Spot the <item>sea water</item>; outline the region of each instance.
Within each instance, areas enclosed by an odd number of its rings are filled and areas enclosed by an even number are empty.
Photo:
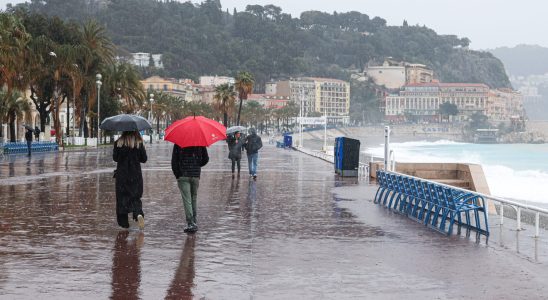
[[[391,143],[390,147],[394,152],[396,161],[405,162],[452,162],[481,164],[492,195],[505,198],[530,202],[548,203],[548,144],[479,144],[461,143],[441,140],[434,142],[417,142]],[[377,147],[366,148],[366,153],[382,157],[384,152],[384,144]]]

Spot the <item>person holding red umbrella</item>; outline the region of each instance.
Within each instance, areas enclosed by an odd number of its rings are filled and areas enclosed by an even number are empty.
[[[166,129],[166,134],[164,139],[175,143],[172,155],[171,165],[173,173],[176,178],[178,187],[181,193],[187,226],[185,227],[184,232],[189,233],[193,233],[198,230],[197,221],[197,195],[202,167],[208,163],[209,159],[208,153],[206,147],[218,141],[226,139],[226,128],[216,121],[199,116],[193,116],[178,121],[174,123]]]

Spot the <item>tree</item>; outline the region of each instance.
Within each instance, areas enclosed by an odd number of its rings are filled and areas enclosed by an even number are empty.
[[[104,91],[108,97],[114,97],[120,100],[122,104],[121,109],[126,113],[131,113],[140,107],[145,102],[146,96],[145,91],[140,81],[140,76],[137,70],[130,64],[124,62],[107,65],[103,69],[103,86],[102,91]]]
[[[242,107],[243,99],[247,99],[248,95],[253,91],[254,83],[255,83],[253,75],[245,71],[241,71],[243,72],[239,72],[236,78],[236,82],[235,86],[240,100],[237,119],[237,125],[240,125],[240,116]]]
[[[223,124],[228,128],[228,114],[233,111],[235,105],[236,93],[233,85],[226,83],[215,87],[215,96],[214,94],[215,105],[214,103],[215,108],[221,111],[223,115]]]
[[[449,120],[449,116],[454,116],[458,115],[459,111],[457,105],[453,104],[449,102],[445,102],[439,105],[439,113],[443,121],[443,116],[446,116],[446,119]]]
[[[4,114],[9,114],[9,110],[6,108],[9,102],[13,101],[13,97],[15,90],[22,90],[26,85],[27,77],[23,77],[24,73],[24,69],[28,43],[30,39],[30,35],[26,31],[20,20],[15,16],[8,13],[0,12],[0,86],[5,86],[5,92],[0,100],[0,107],[4,107],[0,112],[4,111]],[[0,137],[3,133],[2,126],[3,121],[0,121]]]
[[[8,97],[7,91],[1,91],[0,96],[5,100],[4,104],[4,108],[6,112],[5,118],[9,125],[10,138],[10,142],[16,142],[15,127],[16,126],[15,121],[18,119],[25,119],[28,123],[30,120],[31,106],[27,100],[23,98],[19,92],[13,92]]]
[[[477,130],[478,129],[486,129],[491,127],[491,125],[488,121],[488,117],[480,112],[476,112],[469,117],[468,122],[464,127],[465,132],[467,133],[469,137],[473,137]]]
[[[106,30],[95,21],[88,21],[83,25],[81,33],[83,46],[88,49],[88,55],[82,57],[81,63],[85,76],[84,92],[87,99],[87,108],[88,114],[86,116],[95,120],[96,114],[92,109],[97,106],[96,100],[97,98],[97,91],[95,82],[96,74],[102,70],[103,66],[107,66],[112,64],[114,59],[114,45],[110,39],[107,36]],[[86,122],[84,126],[87,130]]]

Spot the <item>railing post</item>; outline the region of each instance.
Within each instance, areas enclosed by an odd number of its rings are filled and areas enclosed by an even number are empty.
[[[535,238],[539,237],[539,225],[540,213],[538,212],[536,212],[535,217]]]
[[[388,163],[389,159],[389,146],[390,140],[389,142],[390,136],[390,127],[385,125],[384,130],[385,143],[384,148],[384,169],[385,171],[389,171],[389,167]]]
[[[517,226],[516,230],[520,231],[521,229],[521,208],[519,207],[517,207]]]
[[[504,204],[502,203],[500,203],[500,224],[503,225],[504,221]]]

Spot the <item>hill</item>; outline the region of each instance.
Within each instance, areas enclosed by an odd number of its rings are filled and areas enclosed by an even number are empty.
[[[548,48],[543,47],[536,45],[519,45],[511,48],[505,47],[487,50],[503,62],[506,69],[510,75],[518,76],[539,75],[548,73]]]
[[[385,57],[428,65],[433,68],[437,77],[443,82],[472,82],[485,83],[492,87],[510,87],[509,82],[501,62],[490,53],[468,50],[469,39],[450,35],[440,35],[425,26],[408,26],[406,21],[402,26],[387,26],[384,19],[357,12],[337,13],[332,14],[315,11],[303,12],[298,19],[283,12],[281,8],[271,5],[249,5],[244,12],[223,11],[220,0],[206,0],[199,5],[188,2],[141,0],[33,0],[16,8],[81,21],[91,18],[99,20],[108,30],[114,42],[125,51],[162,53],[165,70],[154,72],[173,77],[196,77],[203,74],[233,75],[239,70],[248,70],[255,75],[258,88],[272,78],[280,78],[304,75],[331,77],[348,80],[351,70],[361,70],[368,62],[382,62]]]

